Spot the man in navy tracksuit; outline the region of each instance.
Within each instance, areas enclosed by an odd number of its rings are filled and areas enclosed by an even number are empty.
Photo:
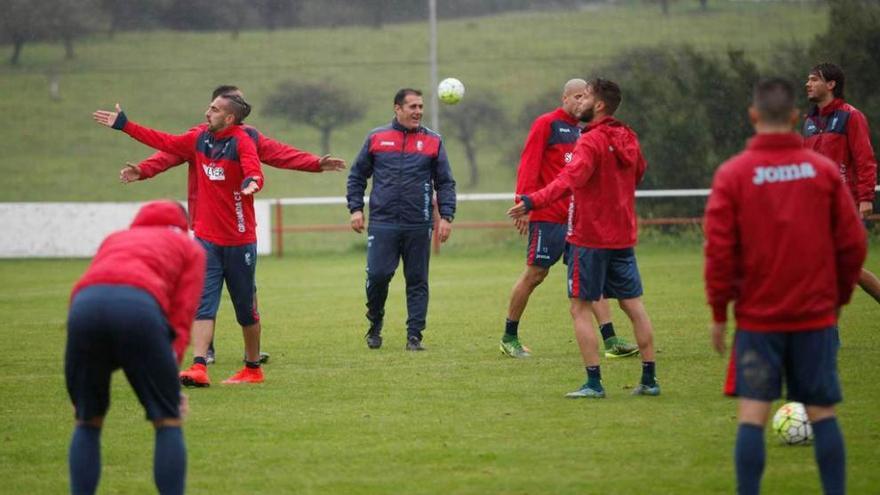
[[[436,189],[439,212],[438,237],[445,243],[451,232],[456,203],[455,184],[440,134],[421,126],[423,103],[421,91],[405,88],[398,91],[394,99],[395,117],[390,124],[371,131],[353,165],[347,182],[347,199],[352,229],[359,233],[364,231],[363,198],[368,178],[374,177],[370,198],[370,224],[368,230],[367,266],[366,270],[367,318],[371,324],[365,338],[370,349],[378,349],[382,344],[381,333],[389,284],[402,257],[404,266],[408,315],[406,350],[418,351],[425,350],[421,344],[428,304],[428,272],[433,224],[432,197]]]

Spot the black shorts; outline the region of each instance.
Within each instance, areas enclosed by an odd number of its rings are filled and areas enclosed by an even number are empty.
[[[623,300],[638,298],[644,293],[635,255],[634,248],[611,249],[583,247],[569,244],[568,263],[568,297],[584,300],[597,301],[603,298]]]
[[[531,265],[548,269],[554,265],[563,255],[566,249],[566,243],[567,225],[548,222],[531,222],[529,225],[529,238],[527,250],[527,265]]]
[[[735,334],[725,387],[725,394],[761,401],[770,402],[781,397],[784,380],[787,400],[800,402],[807,405],[828,406],[843,401],[837,368],[837,327],[829,327],[824,329],[816,330],[785,332],[757,332],[738,329]]]
[[[85,421],[105,415],[109,407],[111,374],[115,370],[121,367],[150,419],[180,418],[179,408],[180,388],[177,362],[171,345],[173,332],[155,299],[143,290],[128,286],[110,285],[94,285],[81,289],[73,299],[68,316],[68,328],[65,358],[65,374],[68,393],[76,409],[76,418]]]

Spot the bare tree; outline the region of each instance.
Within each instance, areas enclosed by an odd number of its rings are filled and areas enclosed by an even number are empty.
[[[315,128],[321,133],[321,146],[322,154],[330,154],[330,140],[333,130],[363,118],[363,110],[354,100],[350,94],[341,89],[330,84],[304,83],[293,81],[286,81],[279,84],[277,89],[269,98],[266,104],[268,114],[283,117],[292,122],[299,122]]]
[[[25,43],[39,38],[45,28],[41,21],[41,10],[38,3],[27,0],[0,0],[0,12],[4,12],[0,19],[0,40],[11,43],[12,47],[12,53],[9,61],[10,65],[17,65],[19,61]]]
[[[469,168],[469,182],[468,187],[475,187],[479,182],[479,171],[477,161],[478,148],[487,142],[492,141],[498,142],[504,135],[504,130],[507,126],[506,117],[495,95],[490,93],[475,92],[470,94],[458,105],[444,107],[441,112],[441,117],[449,134],[459,140],[463,145]]]

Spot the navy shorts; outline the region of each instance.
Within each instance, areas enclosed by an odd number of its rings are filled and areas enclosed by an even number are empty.
[[[204,248],[206,253],[206,272],[202,297],[196,316],[196,320],[214,320],[218,311],[224,282],[226,282],[238,323],[243,326],[253,325],[259,321],[256,296],[255,275],[257,255],[255,243],[238,246],[221,246],[202,239],[196,238]]]
[[[75,407],[76,418],[84,421],[105,416],[109,407],[111,376],[114,370],[122,368],[131,386],[145,410],[147,419],[179,418],[180,387],[177,363],[172,346],[173,332],[155,299],[143,290],[129,286],[109,285],[94,285],[81,289],[72,301],[67,322],[67,342],[65,354],[65,374],[68,393]]]
[[[818,330],[783,332],[760,332],[736,330],[725,386],[725,394],[756,400],[770,402],[781,397],[782,382],[784,377],[788,400],[816,406],[826,406],[835,404],[843,400],[837,368],[837,331],[836,326]]]
[[[590,248],[570,245],[568,259],[568,292],[569,298],[578,298],[584,300],[597,301],[603,298],[628,299],[639,297],[643,294],[642,284],[633,248],[615,249]]]
[[[562,256],[566,249],[566,243],[567,225],[549,222],[531,222],[529,225],[529,237],[527,251],[527,265],[548,268],[552,267]]]

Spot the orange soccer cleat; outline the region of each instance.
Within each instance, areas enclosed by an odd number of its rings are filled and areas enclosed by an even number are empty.
[[[205,365],[201,364],[194,364],[188,369],[180,372],[179,376],[181,384],[188,387],[206,387],[210,386],[210,379]]]
[[[222,382],[224,384],[260,383],[264,382],[264,376],[261,368],[249,368],[246,366],[233,376]]]

